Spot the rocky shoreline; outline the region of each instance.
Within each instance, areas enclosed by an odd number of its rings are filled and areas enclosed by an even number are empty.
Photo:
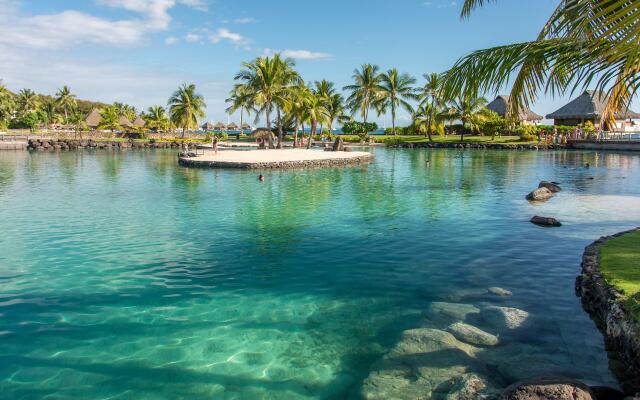
[[[445,148],[468,149],[478,149],[501,150],[551,150],[564,149],[569,148],[565,145],[556,144],[526,145],[508,144],[486,143],[464,143],[442,142],[404,142],[396,145],[388,146],[394,148],[414,149],[431,148]]]
[[[307,168],[338,167],[363,164],[372,161],[374,157],[371,153],[366,155],[347,158],[322,159],[287,161],[244,162],[212,161],[201,160],[195,157],[191,157],[179,156],[179,164],[188,167],[213,168],[259,169],[284,169]]]
[[[160,142],[153,140],[143,142],[130,140],[126,141],[97,141],[90,139],[83,140],[69,139],[30,139],[27,144],[27,150],[38,151],[69,150],[73,150],[86,148],[91,149],[136,149],[157,148],[161,149],[172,148],[178,148],[182,145],[177,142]]]
[[[623,296],[614,288],[606,283],[599,269],[599,251],[602,245],[608,241],[626,234],[639,231],[639,228],[609,236],[603,236],[585,248],[582,261],[582,274],[576,278],[576,293],[581,299],[583,307],[590,315],[604,336],[606,346],[610,359],[610,367],[617,376],[624,391],[630,395],[640,392],[640,325],[629,316],[622,303]]]

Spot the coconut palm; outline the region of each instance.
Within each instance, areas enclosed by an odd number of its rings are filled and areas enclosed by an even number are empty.
[[[21,114],[25,114],[27,113],[36,111],[39,106],[39,99],[37,94],[33,91],[29,89],[22,89],[18,94],[17,100],[19,109]]]
[[[628,106],[637,89],[640,69],[640,54],[637,50],[640,39],[640,12],[636,1],[622,0],[560,0],[558,6],[543,27],[535,40],[476,51],[458,61],[447,75],[447,92],[451,94],[496,91],[514,78],[510,96],[509,113],[515,117],[535,100],[543,89],[554,95],[590,88],[594,84],[596,90],[605,91],[609,96],[602,117],[602,123],[609,124],[615,120],[614,115]],[[487,0],[465,0],[461,16],[465,18],[476,8],[490,2]]]
[[[112,133],[118,130],[121,130],[122,128],[119,121],[121,116],[119,107],[116,104],[103,108],[100,112],[101,119],[98,125],[98,129],[105,130],[110,130]]]
[[[204,97],[196,92],[196,87],[193,83],[188,85],[185,83],[175,91],[168,101],[170,118],[175,125],[183,128],[182,135],[183,139],[187,129],[198,127],[198,118],[203,118],[205,114],[206,103],[205,105]]]
[[[293,60],[288,58],[282,58],[280,54],[276,54],[272,57],[258,57],[254,61],[243,63],[243,69],[236,75],[234,79],[242,82],[252,96],[252,103],[264,113],[267,127],[271,127],[271,114],[275,107],[277,113],[279,132],[279,146],[282,145],[281,109],[286,107],[286,100],[287,88],[296,84],[301,80],[298,74],[293,68],[295,64]],[[274,148],[273,141],[269,135],[269,148]]]
[[[243,118],[245,110],[249,116],[251,112],[256,112],[253,102],[253,97],[248,87],[240,84],[236,84],[230,93],[230,97],[224,102],[231,104],[226,110],[227,113],[231,114],[240,110],[240,128],[242,131],[244,123]]]
[[[332,135],[333,131],[333,121],[344,119],[346,111],[343,96],[337,93],[333,93],[325,102],[325,107],[327,111],[329,135]]]
[[[450,118],[449,110],[436,103],[424,102],[418,106],[413,115],[413,125],[417,132],[421,132],[428,136],[430,141],[432,141],[432,134],[438,132],[444,132],[444,127],[443,123]]]
[[[69,123],[68,115],[70,110],[74,109],[77,105],[76,96],[72,94],[69,87],[65,85],[60,89],[58,91],[56,95],[56,102],[59,107],[63,109],[65,117],[65,124]]]
[[[482,113],[487,104],[486,98],[468,95],[453,100],[449,104],[448,119],[461,121],[463,128],[461,131],[461,141],[464,141],[464,136],[465,130],[476,131],[483,117]]]
[[[353,77],[354,83],[343,87],[342,89],[351,93],[347,99],[347,105],[353,114],[359,111],[362,118],[366,124],[369,110],[374,106],[377,99],[379,87],[380,77],[378,73],[379,67],[371,64],[363,64],[359,70],[354,70]]]
[[[169,129],[170,122],[164,107],[157,105],[149,107],[145,116],[145,120],[149,128],[154,130],[157,132],[161,132],[165,131]]]
[[[13,94],[5,87],[0,79],[0,126],[12,116],[15,109],[15,103]]]
[[[396,134],[395,125],[397,109],[401,107],[411,114],[413,112],[413,108],[407,100],[415,100],[419,99],[413,86],[416,82],[416,79],[408,74],[399,74],[397,69],[393,68],[384,73],[380,74],[379,78],[380,82],[378,86],[378,99],[376,102],[381,113],[386,112],[386,108],[390,108],[392,120],[392,130],[395,137]]]
[[[427,135],[430,141],[432,141],[433,125],[436,121],[438,115],[442,110],[442,106],[444,102],[442,96],[443,84],[444,84],[442,75],[437,73],[432,73],[422,75],[427,80],[421,90],[419,97],[421,103],[420,110],[417,114],[424,118],[425,127],[424,128],[425,135]],[[423,114],[428,111],[428,114]]]
[[[323,79],[323,80],[314,82],[315,87],[313,91],[320,96],[327,102],[336,92],[335,86],[333,82]],[[324,131],[323,130],[323,126],[324,125],[320,124],[320,132]]]
[[[318,123],[328,122],[329,117],[329,113],[325,105],[325,100],[319,95],[315,93],[310,93],[304,100],[303,105],[304,113],[307,119],[311,124],[309,140],[307,144],[307,149],[311,148],[313,137],[317,132]]]
[[[42,118],[45,124],[52,124],[58,122],[59,118],[56,107],[56,102],[52,101],[47,101],[41,106],[41,110],[43,118]],[[66,117],[65,120],[66,122]]]
[[[301,126],[304,133],[304,122],[307,117],[305,105],[306,99],[313,94],[309,87],[301,81],[300,83],[289,88],[287,95],[288,100],[285,111],[293,119],[294,127],[294,142],[293,146],[297,148],[298,142],[298,133]]]

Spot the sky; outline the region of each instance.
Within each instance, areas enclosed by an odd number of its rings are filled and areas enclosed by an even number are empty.
[[[383,70],[395,67],[416,77],[421,85],[424,73],[446,71],[458,59],[473,50],[534,39],[538,32],[557,4],[559,0],[500,0],[476,11],[468,20],[460,20],[461,0],[326,0],[315,2],[284,0],[0,0],[0,78],[8,88],[15,91],[26,87],[44,94],[54,94],[62,85],[68,85],[79,98],[110,103],[116,101],[132,104],[140,110],[156,104],[164,106],[172,92],[182,83],[194,83],[207,102],[207,121],[239,121],[239,115],[226,116],[224,102],[234,82],[233,78],[243,62],[278,52],[295,59],[297,68],[306,82],[329,79],[340,88],[350,83],[353,70],[364,63],[378,64]],[[553,98],[543,95],[531,109],[544,116],[565,104],[569,98]],[[382,126],[390,126],[390,118],[382,116],[375,120]],[[408,124],[408,115],[401,113],[399,124]],[[495,93],[486,95],[491,100]]]

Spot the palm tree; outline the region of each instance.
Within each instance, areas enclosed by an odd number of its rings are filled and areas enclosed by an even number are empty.
[[[371,64],[363,64],[360,70],[354,70],[353,78],[354,84],[343,87],[343,90],[351,92],[347,100],[347,104],[353,115],[358,111],[366,124],[369,110],[373,106],[377,99],[379,87],[380,77],[378,73],[379,67]]]
[[[337,93],[333,93],[325,102],[325,107],[327,111],[327,119],[328,123],[329,135],[332,135],[333,129],[333,122],[337,120],[344,119],[346,110],[343,97]]]
[[[122,128],[119,121],[121,116],[119,106],[115,104],[105,108],[100,111],[101,120],[98,126],[99,129],[104,130],[109,130],[113,133],[117,130],[121,130]]]
[[[157,105],[149,107],[145,115],[145,119],[149,128],[153,129],[157,132],[162,132],[168,130],[170,122],[164,107]]]
[[[422,88],[419,98],[421,103],[422,112],[417,113],[425,118],[424,122],[426,123],[425,129],[425,133],[428,137],[430,142],[432,141],[432,135],[433,131],[432,127],[434,123],[437,123],[436,118],[438,114],[442,111],[442,106],[444,103],[442,96],[443,84],[444,84],[442,75],[437,73],[423,74],[423,76],[426,80],[425,84]],[[428,111],[427,115],[423,114]]]
[[[244,112],[246,111],[248,115],[255,110],[253,102],[253,97],[251,94],[250,90],[246,85],[236,84],[230,93],[230,97],[224,102],[231,104],[225,111],[230,114],[234,113],[240,109],[240,128],[242,131],[244,123],[243,120]]]
[[[637,50],[640,38],[638,5],[636,1],[622,0],[560,0],[558,6],[543,27],[535,40],[476,51],[458,61],[447,74],[447,92],[451,94],[497,91],[511,80],[515,74],[510,96],[509,113],[516,117],[534,101],[542,90],[555,94],[563,94],[569,91],[588,89],[594,83],[596,90],[608,92],[608,99],[601,119],[606,126],[615,120],[614,114],[628,107],[638,87],[638,76],[640,72],[640,54]],[[465,0],[461,16],[466,19],[475,8],[487,4],[488,0]]]
[[[52,124],[58,122],[58,116],[56,108],[56,103],[52,101],[47,101],[42,105],[41,110],[44,118],[43,119],[46,124]]]
[[[487,104],[486,98],[466,95],[450,102],[449,115],[449,119],[461,120],[463,127],[461,131],[461,141],[464,141],[464,133],[466,129],[473,131],[477,130],[478,126],[482,119],[482,113]]]
[[[304,135],[304,122],[307,118],[305,103],[307,98],[313,94],[309,87],[301,81],[298,85],[293,86],[288,89],[288,93],[287,95],[288,101],[286,105],[285,112],[293,118],[294,128],[294,142],[293,146],[297,148],[298,142],[298,134],[301,124]]]
[[[450,118],[450,114],[449,110],[442,107],[436,103],[434,104],[430,102],[424,102],[416,109],[413,115],[413,125],[417,132],[423,132],[429,136],[429,140],[432,141],[432,134],[443,128],[443,122]]]
[[[64,110],[65,118],[65,124],[69,124],[68,113],[69,111],[76,107],[77,103],[76,100],[76,96],[72,94],[69,87],[65,85],[60,89],[58,91],[56,95],[56,104]]]
[[[413,86],[416,83],[416,79],[408,74],[399,74],[397,69],[393,68],[384,73],[380,74],[379,78],[380,82],[378,86],[378,100],[379,108],[382,112],[386,111],[387,107],[391,108],[392,124],[392,130],[395,137],[396,133],[395,126],[397,108],[401,107],[411,114],[414,108],[405,100],[417,100],[418,97]]]
[[[187,130],[198,126],[198,118],[203,118],[205,114],[206,103],[205,105],[204,97],[196,92],[196,87],[193,83],[188,85],[185,83],[175,91],[168,101],[170,118],[176,125],[183,128],[182,137],[183,139]]]
[[[39,101],[38,96],[35,92],[29,89],[22,89],[18,95],[18,103],[21,114],[25,114],[31,112],[36,111],[39,105]]]
[[[317,132],[318,123],[326,122],[329,118],[329,114],[326,108],[324,99],[316,93],[312,93],[306,97],[303,103],[303,107],[305,115],[311,126],[309,138],[307,145],[307,149],[310,149],[312,143],[313,137]]]
[[[15,103],[13,98],[13,94],[5,87],[0,79],[0,126],[7,120],[12,116],[15,108]]]
[[[279,142],[278,146],[281,147],[282,143],[281,109],[286,107],[286,100],[287,88],[296,84],[300,81],[299,75],[293,68],[295,64],[293,60],[288,58],[282,58],[280,54],[276,54],[272,57],[258,57],[252,62],[243,63],[243,69],[235,76],[235,80],[242,81],[251,95],[253,104],[261,110],[265,114],[266,126],[271,128],[271,121],[270,116],[275,107],[277,113],[279,136]],[[273,141],[269,135],[269,148],[274,148]]]
[[[336,90],[333,82],[323,79],[323,80],[314,82],[315,87],[314,92],[320,96],[327,103],[331,97],[336,94]],[[320,132],[324,131],[323,130],[323,126],[324,125],[320,124]]]

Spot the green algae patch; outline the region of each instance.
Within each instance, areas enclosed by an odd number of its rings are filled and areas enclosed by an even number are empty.
[[[600,270],[607,283],[615,287],[619,292],[625,296],[624,302],[626,308],[638,322],[640,319],[640,231],[636,231],[631,233],[609,240],[600,248]]]

